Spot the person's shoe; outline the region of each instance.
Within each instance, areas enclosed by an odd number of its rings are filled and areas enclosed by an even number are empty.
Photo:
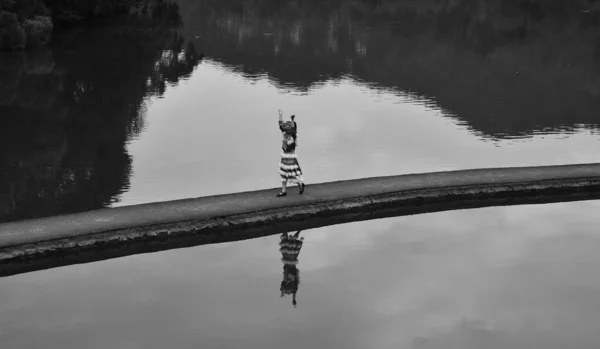
[[[303,193],[305,189],[305,184],[303,183],[302,182],[299,186],[299,193],[300,195],[303,194]]]
[[[276,195],[278,197],[282,197],[287,195],[287,192],[281,192]]]

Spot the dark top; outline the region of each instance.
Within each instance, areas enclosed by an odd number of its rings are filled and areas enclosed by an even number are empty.
[[[295,122],[285,122],[280,120],[278,123],[279,123],[279,127],[282,132],[289,132],[295,134],[297,133],[297,123]]]
[[[282,150],[285,152],[294,152],[296,148],[296,144],[297,124],[294,122],[287,122],[279,121],[279,127],[282,132],[286,133],[286,137],[285,135],[282,142]],[[293,139],[293,143],[287,145],[288,137],[290,137]]]

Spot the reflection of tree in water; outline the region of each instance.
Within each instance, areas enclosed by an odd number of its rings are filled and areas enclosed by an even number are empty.
[[[300,282],[299,270],[297,267],[299,254],[302,247],[304,238],[299,236],[301,231],[297,231],[295,234],[291,235],[287,233],[283,233],[280,237],[280,251],[282,255],[283,269],[283,279],[280,286],[281,297],[292,294],[293,299],[292,301],[295,308],[297,304],[296,296]]]
[[[488,136],[496,137],[523,136],[539,130],[563,131],[582,126],[597,128],[600,123],[600,115],[595,111],[600,109],[600,1],[524,0],[391,1],[343,0],[333,2],[311,1],[240,0],[204,1],[178,0],[190,16],[184,19],[189,35],[200,35],[203,50],[209,57],[222,61],[249,77],[265,75],[279,88],[306,91],[320,82],[347,76],[378,86],[432,99],[459,121]]]
[[[177,83],[179,79],[188,77],[200,59],[192,47],[176,32],[181,23],[177,7],[164,1],[155,1],[154,6],[108,23],[56,33],[52,48],[20,55],[0,55],[0,221],[13,220],[100,208],[111,204],[128,187],[131,170],[131,159],[125,148],[127,141],[142,131],[145,99],[163,94],[168,83]]]

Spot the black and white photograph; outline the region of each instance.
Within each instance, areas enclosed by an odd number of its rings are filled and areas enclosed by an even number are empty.
[[[600,0],[0,0],[0,349],[600,349]]]

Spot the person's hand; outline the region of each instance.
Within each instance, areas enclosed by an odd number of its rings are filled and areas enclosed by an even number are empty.
[[[279,116],[282,116],[283,115],[283,111],[280,109],[278,110]]]

